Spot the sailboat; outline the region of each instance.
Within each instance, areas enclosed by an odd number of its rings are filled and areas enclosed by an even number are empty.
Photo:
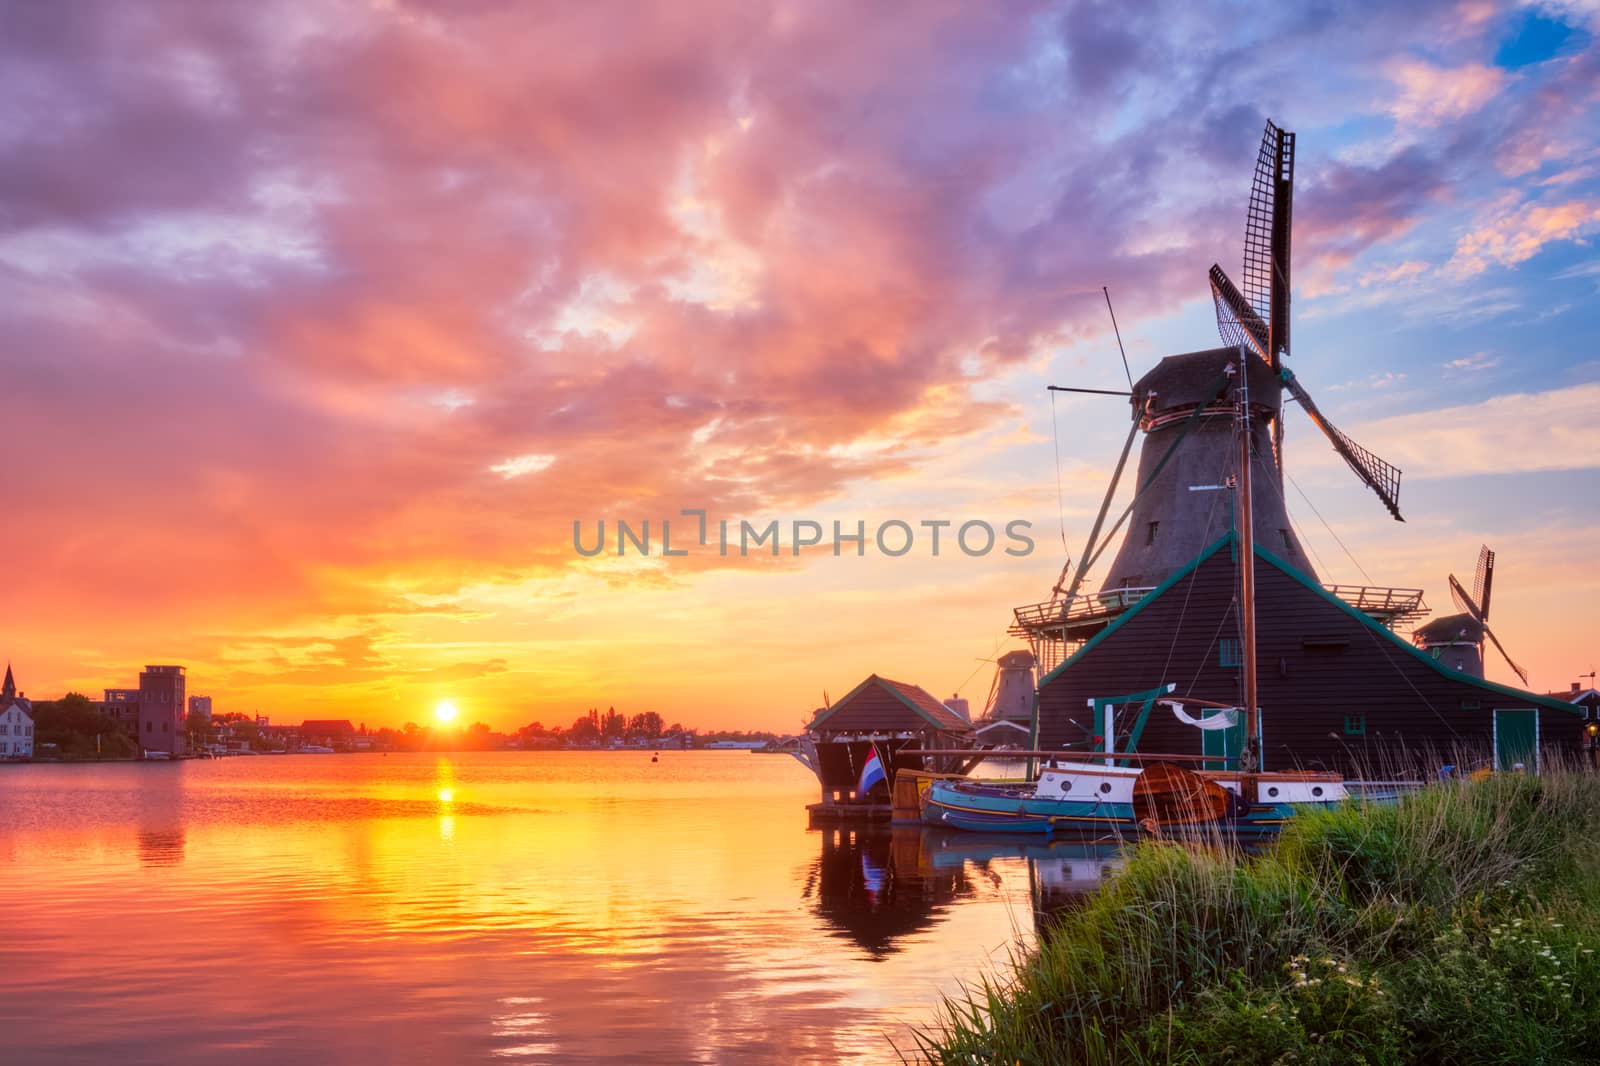
[[[1236,771],[1191,770],[1177,763],[1184,757],[1146,756],[1112,751],[1116,735],[1113,707],[1104,708],[1104,758],[1099,761],[1062,761],[1052,755],[1032,784],[988,783],[966,779],[933,780],[923,798],[922,816],[927,823],[975,832],[1115,834],[1215,832],[1244,837],[1272,835],[1299,811],[1336,805],[1350,797],[1342,775],[1301,771],[1267,772],[1261,767],[1260,716],[1257,695],[1254,526],[1251,487],[1251,442],[1246,349],[1240,344],[1238,368],[1228,367],[1237,384],[1234,393],[1238,441],[1238,467],[1233,482],[1237,500],[1242,638],[1243,707],[1232,708],[1202,700],[1172,697],[1157,699],[1198,728],[1230,723],[1233,715],[1243,715],[1245,740]],[[1186,717],[1184,703],[1213,709],[1210,719]]]

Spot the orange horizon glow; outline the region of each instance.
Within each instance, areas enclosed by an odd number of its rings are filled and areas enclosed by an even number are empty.
[[[1021,15],[1010,5],[921,5],[887,19],[868,5],[704,4],[600,7],[317,5],[314,19],[230,4],[197,23],[177,4],[125,18],[67,4],[0,46],[29,72],[0,148],[0,309],[10,457],[0,467],[7,626],[0,647],[30,699],[134,685],[145,663],[178,663],[216,711],[383,726],[567,727],[594,708],[710,730],[799,731],[818,707],[875,673],[982,706],[1016,606],[1047,600],[1065,562],[1081,557],[1129,423],[1122,398],[1046,393],[1047,384],[1121,391],[1164,356],[1218,344],[1207,267],[1236,269],[1263,119],[1298,132],[1292,269],[1294,372],[1339,430],[1404,470],[1404,525],[1391,521],[1296,408],[1287,416],[1285,505],[1324,582],[1422,588],[1435,617],[1451,612],[1447,573],[1468,579],[1481,542],[1499,552],[1491,625],[1538,691],[1564,690],[1600,660],[1597,493],[1600,171],[1590,153],[1600,108],[1591,84],[1598,36],[1578,11],[1480,6],[1442,39],[1426,21],[1375,11],[1358,34],[1330,34],[1295,10],[1264,22],[1254,62],[1218,69],[1192,18],[1151,18],[1130,36],[1110,8]],[[853,551],[719,553],[719,524],[965,521],[1031,522],[1031,555]],[[617,555],[616,522],[650,528],[651,556]],[[608,548],[591,558],[573,543],[603,520]],[[1490,647],[1489,678],[1521,685]],[[1570,33],[1523,34],[1535,17]],[[1116,545],[1088,576],[1097,590]]]

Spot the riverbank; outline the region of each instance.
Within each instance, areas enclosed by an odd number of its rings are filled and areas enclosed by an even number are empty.
[[[982,981],[961,998],[947,1001],[940,1022],[920,1034],[917,1055],[943,1063],[1469,1063],[1600,1062],[1600,774],[1556,771],[1537,778],[1514,775],[1431,787],[1395,806],[1358,806],[1301,817],[1272,848],[1254,858],[1172,844],[1141,844],[1116,882],[1059,923],[1035,951],[1020,952],[1007,973]]]

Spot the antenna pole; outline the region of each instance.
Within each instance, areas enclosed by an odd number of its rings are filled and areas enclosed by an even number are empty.
[[[1126,355],[1120,335],[1109,295],[1108,287],[1103,286],[1102,290],[1108,307],[1119,349],[1131,392],[1133,388],[1133,382]]]
[[[1248,358],[1243,343],[1239,347],[1239,384],[1237,392],[1240,458],[1238,479],[1239,507],[1238,534],[1241,557],[1241,610],[1243,622],[1243,655],[1245,728],[1246,736],[1241,756],[1241,769],[1247,773],[1260,770],[1260,753],[1257,748],[1259,732],[1257,678],[1253,518],[1251,472],[1251,422],[1248,392]]]

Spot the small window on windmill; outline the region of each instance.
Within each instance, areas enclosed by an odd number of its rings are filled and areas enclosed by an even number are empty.
[[[1344,734],[1348,736],[1364,736],[1366,723],[1364,715],[1346,715],[1344,719]]]
[[[1236,668],[1242,666],[1242,643],[1239,639],[1223,638],[1219,643],[1219,665],[1224,668]]]
[[[1289,534],[1289,530],[1282,527],[1279,531],[1285,553],[1292,556],[1294,553],[1293,543]]]
[[[1153,545],[1157,534],[1160,523],[1159,521],[1153,521],[1148,523],[1146,545]]]

